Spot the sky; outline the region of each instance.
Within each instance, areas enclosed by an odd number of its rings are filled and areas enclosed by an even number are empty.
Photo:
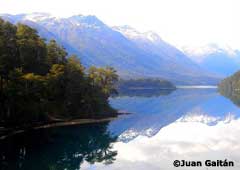
[[[214,43],[236,49],[240,49],[240,0],[84,0],[18,0],[0,0],[0,13],[8,13],[13,14],[39,12],[46,12],[59,17],[66,17],[79,14],[88,15],[95,15],[108,25],[112,26],[121,25],[129,25],[141,31],[146,31],[151,30],[156,32],[165,40],[178,47],[194,47],[203,46],[207,44]]]

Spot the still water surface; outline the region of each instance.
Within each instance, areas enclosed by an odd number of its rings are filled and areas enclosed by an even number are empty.
[[[181,89],[171,92],[159,92],[149,91],[135,92],[129,95],[124,95],[110,99],[111,105],[120,110],[131,112],[132,114],[122,116],[118,119],[108,123],[86,125],[48,129],[15,136],[0,143],[0,169],[7,170],[75,170],[81,169],[94,170],[120,170],[124,169],[133,170],[161,170],[208,169],[204,166],[204,160],[226,160],[234,161],[234,167],[226,168],[207,168],[210,169],[240,169],[240,109],[228,99],[218,94],[217,89]],[[196,168],[190,167],[180,167],[176,168],[172,165],[174,160],[199,161],[203,161],[203,167]]]

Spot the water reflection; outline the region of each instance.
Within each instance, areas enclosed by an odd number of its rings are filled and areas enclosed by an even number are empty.
[[[118,141],[114,145],[114,149],[118,150],[118,154],[115,163],[106,167],[101,164],[89,165],[86,161],[81,165],[85,169],[95,169],[118,170],[122,169],[135,170],[157,170],[161,169],[166,170],[176,169],[173,165],[173,160],[186,160],[205,161],[206,159],[215,160],[219,159],[224,160],[226,159],[234,161],[235,166],[228,169],[240,169],[240,121],[239,117],[240,113],[240,109],[228,99],[218,94],[217,89],[181,89],[174,92],[167,96],[142,97],[136,96],[127,96],[111,99],[112,105],[119,109],[126,110],[135,114],[124,116],[123,117],[110,123],[109,130],[114,133],[119,135]],[[225,170],[226,167],[208,168],[211,169]],[[192,169],[194,168],[179,167],[180,170]],[[205,167],[201,167],[193,169],[208,169]]]
[[[219,90],[222,95],[228,98],[235,104],[240,107],[240,93],[239,89],[235,89],[230,85],[226,86],[225,88],[223,87],[219,88],[221,89]]]
[[[210,126],[201,121],[195,120],[193,117],[189,116],[183,121],[179,120],[164,127],[155,135],[151,137],[144,136],[140,136],[126,143],[120,141],[114,144],[114,149],[118,150],[117,162],[107,167],[101,164],[97,164],[90,166],[85,161],[83,164],[83,169],[89,169],[94,167],[95,169],[110,170],[126,169],[131,170],[157,170],[161,169],[166,170],[176,169],[173,165],[173,160],[187,160],[204,161],[208,159],[211,160],[218,160],[216,159],[224,160],[226,159],[234,161],[235,167],[227,168],[224,167],[208,168],[212,170],[239,169],[240,167],[240,119],[228,117],[224,120],[219,121],[214,126]],[[206,167],[192,168],[178,167],[179,170],[192,169],[207,169]]]
[[[165,96],[143,97],[136,96],[132,97],[127,96],[115,98],[111,100],[111,104],[116,108],[121,110],[125,110],[134,114],[129,115],[115,121],[111,122],[109,128],[112,133],[119,135],[119,139],[123,141],[127,142],[131,140],[140,135],[147,136],[152,136],[156,134],[161,128],[175,121],[181,117],[187,114],[206,115],[210,115],[214,117],[220,118],[224,118],[228,113],[236,114],[240,114],[239,108],[230,101],[224,97],[218,94],[217,89],[180,89],[173,92],[169,95]]]
[[[118,170],[126,169],[131,170],[166,170],[176,169],[172,164],[175,159],[180,160],[190,160],[202,161],[208,159],[212,160],[221,159],[226,159],[234,161],[235,167],[226,169],[240,169],[240,108],[228,99],[220,95],[216,89],[179,89],[165,95],[154,93],[152,95],[144,92],[139,95],[121,96],[110,99],[111,104],[117,109],[133,113],[129,115],[125,115],[107,124],[99,124],[59,128],[52,129],[47,132],[43,130],[28,134],[13,137],[5,141],[0,144],[0,151],[1,169],[6,170],[76,170],[80,169],[89,170],[101,169]],[[180,170],[194,168],[176,168]],[[206,169],[205,167],[201,167],[196,169]],[[219,168],[208,168],[210,169],[225,169]]]
[[[112,137],[107,131],[107,124],[95,124],[93,125],[88,125],[49,129],[47,130],[40,130],[22,135],[18,135],[8,139],[1,143],[0,144],[0,159],[1,161],[0,166],[2,170],[72,170],[76,170],[80,168],[82,162],[86,161],[90,164],[98,162],[105,164],[110,164],[114,161],[117,154],[117,150],[112,149],[112,143],[116,141],[116,137]]]
[[[163,96],[168,95],[172,93],[175,89],[154,89],[148,88],[150,89],[128,89],[119,91],[119,94],[116,96],[114,97],[124,97],[122,96],[134,97],[138,96],[139,97],[146,97]]]

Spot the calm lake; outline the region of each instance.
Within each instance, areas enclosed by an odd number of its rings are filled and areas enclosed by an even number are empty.
[[[39,130],[32,132],[17,135],[0,142],[0,170],[76,170],[80,169],[87,170],[164,170],[207,169],[204,164],[205,160],[226,160],[234,162],[234,167],[210,167],[209,170],[230,169],[240,170],[240,108],[228,99],[222,96],[213,88],[183,88],[172,91],[154,91],[150,90],[132,91],[131,94],[125,94],[110,99],[111,105],[115,108],[132,114],[121,116],[112,122],[96,124],[66,127],[53,128],[46,130]],[[202,167],[181,167],[175,168],[173,165],[173,160],[200,161],[204,162]]]

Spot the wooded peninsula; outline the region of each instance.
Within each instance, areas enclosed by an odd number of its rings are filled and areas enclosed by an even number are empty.
[[[115,91],[114,84],[118,79],[116,72],[112,67],[98,68],[92,66],[86,70],[76,55],[69,56],[64,48],[57,44],[55,40],[46,41],[38,35],[36,30],[22,24],[15,25],[0,19],[0,109],[0,127],[23,127],[56,120],[70,119],[94,116],[117,112],[109,105],[108,101],[109,95]]]

